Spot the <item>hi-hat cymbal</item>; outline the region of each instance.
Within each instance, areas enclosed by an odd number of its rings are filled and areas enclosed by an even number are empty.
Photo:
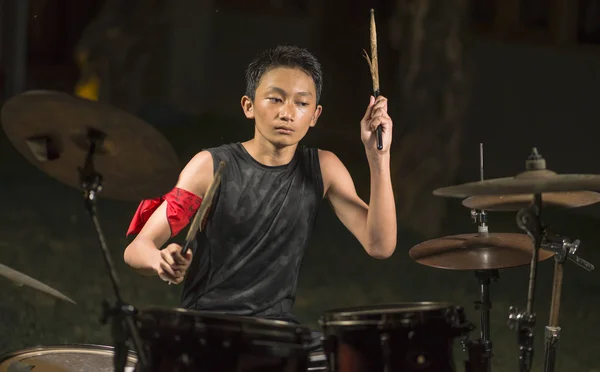
[[[553,192],[583,191],[586,190],[600,190],[600,175],[584,174],[559,174],[550,178],[525,178],[511,177],[492,179],[476,182],[467,183],[460,185],[445,187],[434,190],[433,194],[439,196],[461,198],[484,195],[506,195],[541,194]]]
[[[600,175],[588,174],[558,174],[552,171],[546,169],[546,163],[543,157],[540,156],[535,147],[526,163],[526,171],[514,177],[499,178],[467,183],[460,185],[445,187],[434,190],[433,194],[438,196],[462,198],[485,195],[523,195],[542,194],[542,201],[544,193],[583,191],[600,190]]]
[[[90,143],[87,136],[92,134],[98,137],[104,137],[103,143],[95,150],[94,160],[95,170],[102,175],[102,190],[97,196],[120,200],[136,200],[153,198],[162,195],[172,189],[176,184],[180,168],[178,159],[170,143],[155,129],[140,119],[121,110],[99,103],[62,93],[50,91],[30,91],[13,97],[6,102],[1,113],[2,125],[9,139],[20,153],[41,170],[59,181],[76,188],[81,188],[79,168],[83,166]]]
[[[486,236],[476,233],[450,236],[429,240],[415,245],[409,252],[410,257],[420,264],[437,268],[456,270],[489,270],[515,267],[530,264],[533,252],[533,244],[531,238],[525,234],[503,233],[491,233]],[[542,261],[552,257],[553,253],[539,249],[538,261]]]
[[[491,211],[516,211],[531,205],[533,201],[533,194],[519,194],[509,195],[489,195],[473,196],[463,200],[462,204],[467,208]],[[569,191],[565,192],[554,192],[542,193],[542,206],[547,207],[576,208],[594,204],[600,202],[600,193],[589,191]],[[551,179],[557,176],[555,172],[548,170],[541,170],[537,171],[526,171],[516,176],[515,179],[526,179],[539,178]]]
[[[57,298],[71,303],[76,304],[72,299],[63,294],[47,285],[19,272],[4,265],[0,264],[0,275],[18,284],[25,285],[32,288]]]

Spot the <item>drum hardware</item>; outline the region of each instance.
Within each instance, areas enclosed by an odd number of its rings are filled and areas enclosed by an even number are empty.
[[[32,371],[36,372],[51,371],[71,372],[90,371],[113,371],[112,367],[114,359],[114,348],[109,346],[88,344],[68,344],[64,345],[44,346],[23,349],[0,355],[0,372],[27,372]],[[126,363],[125,372],[133,372],[137,361],[135,353],[130,353],[126,355]]]
[[[537,276],[537,267],[539,251],[542,246],[545,234],[545,229],[542,223],[542,193],[538,192],[533,195],[534,203],[528,207],[520,210],[517,214],[516,222],[518,227],[529,235],[533,242],[534,248],[530,266],[529,284],[528,289],[526,311],[521,311],[515,307],[509,307],[509,315],[508,324],[510,328],[517,331],[519,348],[519,371],[524,372],[531,370],[534,353],[534,329],[536,321],[536,317],[533,309],[533,305],[535,297],[535,288]],[[539,170],[547,168],[545,160],[538,152],[535,147],[526,162],[527,170]]]
[[[480,311],[480,338],[477,340],[466,340],[463,344],[463,351],[467,351],[468,358],[465,364],[466,372],[491,372],[491,359],[493,355],[492,344],[490,330],[490,313],[491,309],[490,292],[490,285],[492,280],[497,281],[499,278],[499,273],[497,269],[491,270],[476,270],[475,275],[479,281],[480,293],[480,300],[475,303],[475,309]],[[471,217],[473,221],[478,227],[478,233],[485,236],[489,236],[489,229],[487,223],[487,215],[485,210],[481,210],[471,209]],[[480,143],[480,181],[484,181],[484,168],[483,143]]]
[[[468,358],[465,364],[466,372],[491,372],[491,359],[493,355],[490,327],[490,313],[491,309],[490,292],[490,285],[492,280],[497,281],[499,278],[499,273],[496,268],[491,270],[476,270],[475,275],[478,280],[480,289],[480,300],[475,302],[475,309],[480,311],[480,337],[476,340],[466,340],[463,344],[463,351],[467,351]],[[485,210],[481,210],[471,209],[471,217],[473,221],[478,227],[478,234],[485,236],[489,236],[489,228],[487,224],[487,215]],[[480,153],[480,181],[484,181],[484,167],[483,144],[481,142],[479,147]]]
[[[535,297],[535,288],[537,276],[537,268],[538,258],[543,236],[543,230],[540,218],[541,208],[541,194],[535,194],[535,204],[528,208],[520,210],[517,214],[517,225],[531,237],[534,247],[530,267],[529,282],[528,287],[526,311],[521,311],[512,305],[509,309],[508,327],[517,331],[518,336],[519,354],[519,372],[525,372],[531,370],[534,353],[533,347],[534,337],[534,330],[536,319],[533,310],[533,305]]]
[[[322,343],[324,351],[326,358],[327,369],[329,372],[333,372],[337,371],[336,358],[336,352],[338,347],[338,343],[336,338],[332,335],[325,336],[323,333],[322,339]]]
[[[90,128],[87,138],[90,144],[83,168],[80,169],[81,188],[83,188],[84,204],[95,228],[99,243],[111,281],[116,299],[116,303],[111,307],[105,304],[103,318],[104,324],[112,317],[112,332],[115,343],[115,372],[124,372],[128,349],[126,343],[128,338],[131,338],[136,352],[141,372],[147,365],[147,361],[140,337],[132,316],[135,309],[124,301],[120,292],[119,282],[96,211],[96,204],[97,196],[102,190],[103,176],[96,171],[94,165],[94,157],[97,148],[102,146],[107,134]]]
[[[490,283],[499,279],[499,269],[525,265],[531,261],[533,246],[530,238],[525,234],[489,233],[489,225],[487,225],[485,211],[471,211],[472,220],[478,223],[478,233],[458,235],[435,239],[418,244],[409,251],[409,255],[417,262],[432,267],[456,270],[473,270],[479,283],[480,293],[480,299],[475,304],[476,309],[480,311],[480,338],[475,340],[463,340],[463,349],[468,352],[468,359],[465,363],[466,372],[491,372],[491,359],[493,355],[493,351],[490,330],[490,313],[491,309],[490,292]],[[541,251],[535,259],[542,261],[552,257],[553,253],[548,251]]]
[[[557,174],[546,169],[546,162],[534,146],[525,164],[526,171],[515,177],[508,177],[468,183],[460,185],[445,187],[434,190],[433,194],[439,196],[461,198],[472,198],[463,204],[472,207],[476,204],[472,201],[477,200],[481,201],[492,196],[496,197],[494,203],[498,203],[498,196],[517,196],[522,199],[516,205],[522,206],[518,211],[516,220],[518,227],[528,235],[533,245],[532,253],[530,257],[530,271],[527,298],[527,305],[524,312],[513,306],[509,307],[508,327],[517,331],[519,348],[519,370],[523,372],[531,369],[534,351],[533,347],[534,329],[536,318],[533,308],[537,275],[537,265],[547,253],[555,253],[545,249],[539,250],[544,245],[545,230],[541,222],[541,215],[544,197],[548,196],[551,201],[561,197],[562,201],[554,204],[568,206],[587,205],[597,201],[597,194],[579,194],[580,200],[575,204],[573,197],[570,201],[560,194],[590,190],[600,190],[600,176],[585,174]],[[550,327],[546,333],[549,354],[553,353],[552,345],[554,339],[560,334],[558,329]],[[574,251],[567,243],[563,249],[570,249],[563,255],[584,267],[588,267],[585,261],[569,253]],[[562,280],[562,270],[558,269],[554,280]],[[555,303],[559,296],[559,292],[555,291]],[[488,203],[486,208],[494,207],[493,203]],[[522,207],[524,202],[529,205]],[[479,203],[479,207],[485,203]],[[548,364],[554,363],[550,360]]]
[[[447,236],[429,240],[419,243],[409,250],[409,256],[418,263],[430,267],[452,270],[473,271],[502,269],[526,265],[530,263],[533,248],[531,240],[526,234],[518,233],[488,233],[487,235],[478,233]],[[551,258],[553,254],[548,251],[541,251],[538,256],[539,262]]]
[[[2,107],[2,124],[8,138],[22,155],[41,170],[64,183],[77,188],[83,192],[84,206],[92,221],[116,298],[116,303],[111,307],[105,302],[101,321],[107,322],[112,317],[112,332],[115,343],[114,372],[124,371],[128,351],[126,343],[128,339],[132,340],[136,352],[140,372],[147,366],[147,359],[136,327],[132,317],[136,309],[124,301],[121,295],[119,282],[96,211],[96,201],[100,196],[120,200],[137,200],[159,196],[169,191],[176,184],[179,168],[177,158],[168,141],[157,131],[139,119],[120,110],[63,93],[47,91],[29,91],[10,98]],[[83,158],[83,168],[79,162]]]
[[[10,280],[18,285],[25,285],[29,287],[50,295],[58,299],[69,302],[76,305],[76,302],[70,298],[53,288],[39,281],[32,278],[9,267],[2,264],[0,264],[0,275]]]
[[[560,339],[561,328],[558,324],[563,277],[564,263],[568,259],[575,263],[587,271],[594,271],[594,265],[579,257],[575,254],[580,245],[580,241],[576,240],[572,242],[569,238],[556,235],[546,232],[542,244],[542,249],[553,251],[555,256],[553,287],[549,323],[545,328],[545,355],[544,372],[553,372],[555,368],[556,351],[557,345]]]
[[[476,223],[478,227],[478,233],[484,235],[485,235],[489,233],[489,229],[487,223],[487,215],[485,211],[483,210],[477,212],[477,210],[471,210],[471,217],[474,223]]]
[[[479,270],[474,272],[479,282],[480,290],[480,300],[475,302],[475,309],[480,311],[480,338],[475,340],[468,340],[463,341],[463,351],[467,351],[468,355],[468,359],[465,363],[466,372],[487,372],[491,371],[491,359],[493,355],[493,351],[490,328],[490,313],[492,305],[490,298],[490,282],[499,280],[499,274],[498,270]]]
[[[487,216],[485,210],[481,209],[479,213],[475,207],[471,211],[471,216],[473,223],[477,224],[478,228],[478,232],[481,234],[487,235],[489,231],[487,224]],[[480,181],[484,181],[484,164],[483,147],[483,143],[480,143],[479,149],[480,171]]]
[[[391,361],[390,338],[390,334],[386,332],[385,332],[380,335],[380,343],[382,352],[383,366],[383,372],[391,372],[391,367],[392,359]]]
[[[90,135],[97,137],[94,152],[94,168],[103,176],[102,191],[97,197],[123,201],[133,201],[138,202],[142,199],[151,199],[163,195],[171,190],[177,181],[180,169],[178,158],[171,145],[161,133],[140,119],[121,110],[96,102],[54,91],[33,90],[12,97],[4,103],[1,112],[2,126],[10,142],[29,162],[46,174],[66,185],[81,190],[80,168],[82,160],[86,158],[91,146]]]
[[[533,198],[532,194],[512,194],[508,193],[505,195],[487,195],[483,194],[469,197],[463,200],[462,204],[466,207],[473,209],[484,209],[490,211],[518,211],[533,203]],[[570,190],[558,192],[548,192],[544,191],[542,194],[544,208],[550,207],[571,208],[581,207],[591,205],[600,202],[600,193],[591,191]],[[531,185],[538,184],[541,188],[545,182],[566,182],[578,180],[581,176],[575,175],[570,175],[562,176],[553,171],[546,169],[545,161],[539,154],[535,147],[532,151],[532,157],[538,158],[538,163],[534,167],[526,165],[526,170],[513,178],[514,187],[519,181],[524,184],[531,183]],[[481,160],[481,181],[483,181],[483,160]],[[507,180],[507,186],[510,179],[500,179],[493,182],[501,183],[501,180]],[[480,144],[481,159],[483,159],[482,145]],[[593,176],[586,176],[592,179]]]
[[[534,330],[536,319],[533,309],[533,305],[535,297],[535,288],[537,276],[537,269],[538,257],[544,235],[544,228],[541,221],[542,205],[542,192],[533,195],[534,203],[528,207],[520,210],[517,214],[516,221],[518,227],[529,235],[532,240],[534,247],[530,267],[529,282],[528,289],[526,311],[520,311],[517,307],[510,306],[509,311],[508,324],[510,328],[517,331],[519,348],[519,371],[526,372],[531,370],[534,353]],[[532,152],[526,162],[526,169],[545,169],[546,164],[544,159],[540,156],[536,148],[533,148]]]
[[[573,262],[587,271],[592,271],[595,269],[594,265],[576,255],[578,249],[581,242],[578,240],[571,242],[570,238],[548,233],[546,230],[544,236],[541,248],[550,251],[554,253],[555,261],[562,263],[567,259]]]
[[[331,371],[328,367],[327,361],[327,357],[325,355],[324,351],[320,351],[318,352],[311,352],[309,355],[309,359],[307,368],[307,372],[318,371]]]
[[[462,201],[463,206],[473,209],[484,209],[488,211],[504,211],[515,212],[523,208],[532,203],[532,196],[527,194],[520,194],[508,195],[483,195],[468,197]],[[560,192],[553,192],[543,193],[544,202],[544,208],[575,208],[587,206],[600,202],[600,193],[589,191],[562,191]],[[557,173],[549,172],[544,175],[549,178],[553,177]],[[523,177],[528,176],[528,171],[522,173]]]
[[[507,177],[467,183],[458,185],[439,188],[433,191],[434,195],[443,197],[466,198],[475,196],[504,195],[530,195],[563,192],[567,192],[587,190],[600,190],[600,175],[588,174],[558,174],[547,177],[549,171],[545,169],[545,161],[539,154],[536,148],[533,148],[532,153],[526,163],[526,170],[530,172],[528,177]],[[532,197],[532,202],[535,202]]]
[[[139,310],[134,316],[146,349],[152,372],[200,371],[207,372],[248,372],[253,371],[278,372],[282,371],[295,372],[306,372],[310,365],[316,371],[322,364],[313,356],[311,361],[308,345],[314,340],[310,328],[281,321],[269,320],[259,318],[219,314],[212,312],[154,307]]]
[[[455,372],[452,349],[453,339],[462,337],[473,330],[475,326],[466,320],[462,308],[447,303],[429,302],[415,302],[330,310],[322,315],[319,322],[323,330],[323,346],[328,363],[329,372],[389,372],[400,371],[407,372],[418,371]]]
[[[494,270],[525,265],[530,263],[533,247],[527,235],[523,234],[497,233],[489,233],[489,227],[487,223],[487,212],[483,210],[478,211],[472,208],[471,215],[473,222],[477,224],[477,234],[463,234],[433,239],[416,245],[409,251],[409,255],[418,263],[437,268],[456,270]],[[436,190],[434,194],[443,194],[449,196],[457,196],[462,197],[462,191],[464,187],[460,185]],[[493,180],[484,181],[484,167],[483,146],[480,142],[480,180],[476,185],[493,182]],[[553,255],[548,252],[539,254],[539,260],[545,260]],[[471,187],[466,190],[470,191],[475,187]],[[456,188],[459,192],[455,193]]]

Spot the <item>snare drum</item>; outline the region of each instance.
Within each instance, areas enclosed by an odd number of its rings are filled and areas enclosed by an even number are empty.
[[[416,302],[340,309],[328,311],[321,317],[320,322],[324,335],[323,345],[328,362],[330,372],[378,372],[382,371],[423,372],[444,372],[455,371],[453,352],[454,339],[473,330],[473,325],[465,321],[463,309],[447,303],[427,302]]]
[[[145,352],[150,362],[150,367],[145,369],[151,372],[203,371],[236,372],[258,371],[265,372],[306,372],[310,352],[308,348],[312,341],[310,328],[279,321],[247,317],[223,315],[207,312],[165,308],[153,308],[139,311],[136,318]]]
[[[37,372],[80,372],[85,371],[108,372],[114,372],[114,355],[113,348],[108,346],[94,345],[85,345],[78,345],[43,346],[11,352],[0,356],[0,372],[34,371]],[[135,354],[130,353],[128,357],[126,372],[134,371],[136,363]]]

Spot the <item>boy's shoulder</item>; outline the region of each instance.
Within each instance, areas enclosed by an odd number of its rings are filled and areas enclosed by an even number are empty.
[[[324,163],[341,162],[341,161],[337,155],[332,151],[318,148],[315,149],[318,151],[319,159],[322,164]]]

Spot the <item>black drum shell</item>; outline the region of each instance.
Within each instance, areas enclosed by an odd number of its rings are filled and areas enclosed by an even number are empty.
[[[378,305],[336,309],[324,313],[319,322],[322,328],[324,336],[323,344],[330,372],[380,372],[387,365],[388,371],[418,372],[446,372],[455,371],[453,352],[454,341],[457,337],[465,335],[473,329],[472,324],[466,322],[463,309],[446,302],[415,302]]]
[[[311,333],[309,328],[280,321],[257,318],[216,314],[211,312],[166,308],[151,308],[138,311],[136,320],[144,348],[151,362],[150,372],[204,371],[241,372],[261,371],[268,372],[306,372],[309,358],[308,346],[312,340]]]

